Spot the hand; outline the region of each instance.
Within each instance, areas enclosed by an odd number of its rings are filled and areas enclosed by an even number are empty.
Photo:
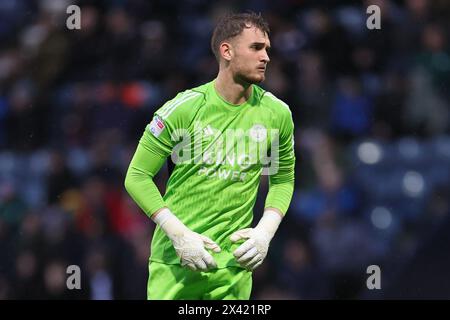
[[[248,228],[237,231],[231,235],[230,239],[233,243],[243,239],[248,239],[244,243],[237,248],[233,253],[239,264],[243,267],[249,270],[253,270],[262,264],[267,255],[270,242],[274,235],[281,221],[281,215],[275,211],[271,210],[266,210],[258,225],[254,228]]]
[[[163,208],[156,213],[152,215],[152,220],[157,223],[170,239],[180,260],[182,266],[186,266],[194,271],[206,271],[209,269],[216,268],[217,264],[211,254],[206,251],[205,248],[213,251],[217,253],[221,251],[219,245],[207,237],[191,230],[187,227],[167,208]]]
[[[271,237],[267,234],[256,229],[250,228],[246,228],[248,229],[243,229],[236,232],[231,235],[230,239],[232,242],[236,242],[242,239],[249,239],[236,249],[233,253],[239,264],[243,267],[249,270],[253,270],[263,263],[263,261],[267,255]]]
[[[186,266],[195,272],[197,270],[204,271],[218,267],[212,255],[205,250],[205,248],[213,251],[217,253],[221,251],[219,245],[207,237],[192,231],[186,228],[185,232],[180,235],[175,235],[171,237],[172,242],[178,257],[180,258],[181,264],[182,266]]]

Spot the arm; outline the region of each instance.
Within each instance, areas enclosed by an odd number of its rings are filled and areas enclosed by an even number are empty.
[[[212,256],[204,249],[206,248],[215,252],[220,252],[220,247],[213,241],[205,236],[194,232],[184,225],[167,207],[153,179],[162,166],[171,148],[167,143],[167,137],[163,135],[156,138],[146,129],[141,139],[129,166],[125,180],[125,187],[127,191],[133,199],[139,206],[166,234],[171,241],[180,260],[182,266],[186,266],[193,270],[206,270],[217,266]]]
[[[146,215],[150,217],[160,209],[166,206],[166,205],[156,185],[153,180],[154,177],[159,171],[166,159],[164,152],[162,152],[152,140],[151,134],[146,129],[140,140],[129,166],[125,179],[125,187],[128,193],[143,211]]]
[[[270,242],[274,236],[289,206],[292,196],[294,188],[294,171],[295,161],[293,132],[294,126],[289,112],[289,118],[287,115],[280,131],[279,140],[280,140],[278,158],[274,159],[278,169],[275,174],[269,176],[269,191],[266,199],[265,208],[263,216],[255,228],[249,228],[240,230],[236,232],[231,236],[230,240],[236,242],[242,239],[248,239],[242,245],[235,250],[234,255],[239,263],[246,268],[252,270],[261,265],[267,255]]]

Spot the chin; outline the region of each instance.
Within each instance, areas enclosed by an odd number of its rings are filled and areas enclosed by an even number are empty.
[[[265,76],[263,75],[256,75],[254,76],[250,76],[245,78],[246,82],[247,82],[251,84],[257,84],[263,82],[265,80]]]
[[[240,79],[240,81],[250,84],[257,84],[263,82],[265,79],[265,75],[260,73],[241,73],[238,75],[238,79]]]
[[[258,79],[253,82],[253,83],[257,84],[263,82],[265,80],[265,76],[261,76],[257,78]]]

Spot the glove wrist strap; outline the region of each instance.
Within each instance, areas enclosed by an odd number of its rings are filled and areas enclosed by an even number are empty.
[[[270,239],[273,237],[279,226],[282,220],[282,218],[278,212],[274,210],[268,209],[267,208],[264,212],[263,216],[256,227],[257,228],[261,228],[269,235]]]
[[[172,239],[177,236],[184,234],[188,229],[168,208],[164,208],[154,216],[152,216],[152,220],[165,232],[170,239]]]

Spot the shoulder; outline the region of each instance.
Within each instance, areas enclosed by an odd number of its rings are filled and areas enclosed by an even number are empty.
[[[156,114],[165,120],[170,119],[177,117],[185,117],[196,112],[198,108],[202,105],[205,98],[204,93],[200,90],[197,89],[201,87],[189,89],[179,93],[173,98],[165,103],[161,108],[156,111]]]
[[[271,109],[274,113],[278,114],[284,117],[290,117],[292,116],[290,108],[288,104],[279,98],[274,95],[274,94],[259,87],[257,87],[257,93],[259,97],[260,101],[260,103],[263,107]]]

